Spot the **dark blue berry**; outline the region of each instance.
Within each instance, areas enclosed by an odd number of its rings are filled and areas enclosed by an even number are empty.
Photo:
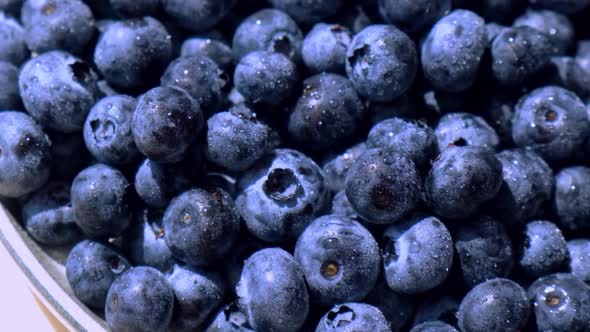
[[[563,271],[567,269],[569,261],[569,254],[567,244],[561,230],[554,224],[548,221],[532,221],[527,224],[524,229],[522,242],[519,248],[519,253],[518,266],[523,275],[529,278],[533,279],[555,272]]]
[[[25,31],[18,21],[8,16],[3,12],[0,12],[0,31],[3,31],[0,35],[0,61],[9,62],[17,66],[23,63],[29,55],[29,52],[25,40],[26,36]],[[2,1],[0,4],[1,5],[7,1]]]
[[[327,313],[321,319],[315,331],[318,332],[342,332],[346,331],[357,332],[363,331],[382,332],[391,332],[392,330],[389,322],[381,311],[377,308],[371,305],[363,303],[343,303],[335,306]]]
[[[575,239],[567,242],[568,249],[570,256],[570,262],[569,264],[571,272],[574,276],[589,284],[590,284],[590,240],[586,239]]]
[[[444,151],[449,145],[464,146],[471,146],[487,148],[493,150],[497,148],[500,142],[498,135],[494,129],[481,117],[470,113],[459,112],[445,114],[441,117],[435,129],[435,133],[439,150]]]
[[[345,183],[346,177],[350,168],[353,164],[366,150],[366,143],[362,142],[351,147],[340,154],[335,155],[328,159],[328,161],[324,163],[322,170],[323,170],[326,182],[326,186],[333,192],[341,191],[345,189]]]
[[[183,43],[181,47],[181,57],[197,56],[199,55],[208,57],[216,63],[221,69],[226,70],[231,69],[233,65],[233,56],[231,48],[225,41],[220,40],[208,37],[194,37],[190,38],[187,38]]]
[[[11,63],[0,61],[0,110],[22,110],[23,108],[18,85],[19,69]]]
[[[570,230],[581,230],[590,228],[590,168],[582,166],[574,166],[562,169],[555,177],[554,209],[559,219],[559,224],[564,228]]]
[[[513,26],[528,26],[538,30],[548,35],[554,46],[559,54],[565,54],[575,40],[575,31],[572,23],[567,16],[550,10],[535,10],[529,9],[514,21]]]
[[[352,35],[349,29],[343,26],[336,24],[317,23],[308,33],[303,41],[302,48],[302,55],[303,61],[308,69],[313,72],[319,73],[323,72],[344,73],[345,69],[346,54],[348,46],[352,39]]]
[[[459,332],[455,328],[450,325],[447,324],[439,321],[429,321],[431,322],[426,322],[415,326],[409,331],[411,332]]]
[[[229,13],[237,0],[194,0],[190,1],[180,0],[161,0],[162,6],[164,11],[173,22],[185,29],[195,32],[207,31],[213,27],[218,23]]]
[[[418,0],[414,1],[396,0],[378,0],[380,13],[383,18],[406,32],[417,33],[428,28],[433,24],[441,17],[447,14],[451,9],[451,0]]]

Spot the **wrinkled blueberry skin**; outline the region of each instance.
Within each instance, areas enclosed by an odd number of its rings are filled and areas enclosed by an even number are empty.
[[[408,156],[420,169],[424,169],[430,166],[430,162],[438,150],[437,149],[437,142],[435,134],[431,128],[421,121],[412,120],[394,117],[380,122],[374,125],[368,135],[367,142],[368,148],[385,148],[395,150]]]
[[[51,163],[51,142],[40,126],[27,114],[14,111],[5,111],[0,113],[0,170],[0,196],[16,198],[32,192],[41,187],[49,179]]]
[[[513,248],[511,240],[503,224],[496,220],[486,216],[482,216],[470,223],[461,224],[454,235],[455,247],[459,261],[464,283],[471,288],[480,283],[489,279],[508,276],[512,270],[514,263]]]
[[[352,39],[352,34],[350,30],[343,26],[336,24],[316,23],[308,33],[303,41],[302,48],[302,55],[303,61],[308,69],[315,73],[327,72],[340,73],[344,73],[345,69],[346,54],[348,46]]]
[[[184,41],[181,47],[181,57],[200,56],[206,56],[212,60],[222,69],[226,71],[230,70],[232,68],[233,58],[233,54],[231,48],[227,43],[223,41],[205,37],[192,37],[194,38],[189,38]]]
[[[398,27],[402,30],[409,33],[416,33],[424,30],[428,28],[451,10],[452,0],[419,0],[415,1],[393,0],[379,0],[379,11],[382,17],[390,23]]]
[[[325,162],[322,168],[324,175],[327,187],[333,192],[341,191],[345,189],[345,183],[346,177],[350,168],[355,161],[367,150],[366,143],[362,142],[351,147],[340,154],[333,156]]]
[[[370,25],[355,36],[348,48],[346,66],[347,75],[360,95],[374,102],[390,102],[404,93],[412,84],[416,75],[418,64],[417,52],[414,42],[402,31],[391,25]]]
[[[567,242],[568,250],[570,254],[570,269],[572,274],[576,277],[580,279],[590,285],[590,240],[586,239],[575,239]]]
[[[246,100],[252,103],[276,106],[286,101],[292,94],[298,83],[298,75],[296,66],[290,59],[281,53],[265,51],[256,51],[244,56],[237,65],[234,74],[234,81],[236,89],[241,93]]]
[[[554,208],[556,214],[559,218],[559,223],[561,227],[570,230],[581,230],[590,228],[590,168],[581,166],[574,166],[562,169],[556,176],[555,181]]]
[[[18,82],[19,71],[17,67],[10,63],[0,61],[0,110],[19,110],[23,109],[21,98],[19,93]]]
[[[61,50],[78,54],[83,51],[94,35],[95,31],[95,22],[90,8],[81,0],[62,0],[58,1],[44,0],[27,0],[23,6],[23,17],[22,21],[25,29],[26,42],[30,50],[39,53],[46,52],[52,50]]]
[[[484,282],[471,289],[463,299],[457,313],[459,328],[463,332],[488,331],[492,332],[509,331],[516,331],[523,330],[528,320],[531,309],[525,290],[517,284],[510,280],[501,278],[496,278]]]
[[[431,322],[426,322],[415,326],[409,331],[411,332],[459,332],[455,328],[450,325],[447,324],[439,321],[429,321]]]
[[[236,239],[240,229],[240,220],[235,208],[234,202],[228,194],[222,190],[216,188],[211,191],[200,189],[193,189],[182,194],[171,201],[163,217],[163,223],[165,234],[165,239],[170,249],[177,258],[186,263],[193,266],[201,266],[212,265],[229,253]]]
[[[532,221],[525,226],[522,242],[519,247],[519,251],[518,266],[521,273],[532,280],[549,274],[555,272],[566,271],[569,265],[569,253],[566,241],[560,229],[554,224],[548,221]]]
[[[175,60],[168,66],[161,79],[162,86],[171,86],[183,89],[192,97],[197,100],[203,112],[210,114],[217,112],[221,104],[223,95],[223,89],[227,82],[222,76],[223,72],[212,59],[201,55],[193,55],[195,56],[181,57]]]
[[[566,14],[574,14],[589,6],[590,5],[590,1],[586,0],[574,0],[570,1],[556,0],[529,0],[529,3],[534,6],[540,8],[554,10]]]
[[[162,0],[162,6],[165,13],[178,25],[193,32],[199,32],[206,31],[212,28],[219,22],[229,13],[237,0],[196,0],[192,1],[178,0]]]
[[[345,184],[345,188],[348,199],[359,215],[371,223],[384,224],[396,223],[404,216],[415,209],[421,201],[423,196],[422,181],[415,165],[408,157],[394,150],[377,148],[368,150],[355,161],[348,172]]]
[[[153,332],[166,331],[171,320],[174,304],[174,295],[172,287],[163,274],[157,270],[150,267],[134,267],[125,272],[113,282],[107,296],[105,308],[105,316],[108,327],[112,332],[126,331]]]
[[[97,67],[109,84],[116,88],[127,89],[136,89],[149,86],[156,82],[170,60],[172,53],[172,43],[169,33],[161,23],[150,17],[113,22],[106,26],[97,43],[94,53],[94,62]]]
[[[166,163],[173,163],[181,161],[185,156],[190,146],[196,139],[202,129],[204,120],[202,111],[197,101],[184,91],[173,87],[157,87],[150,90],[140,97],[132,120],[132,130],[135,143],[140,152],[151,160]]]
[[[195,331],[200,329],[207,318],[221,303],[225,292],[225,286],[220,275],[202,270],[192,268],[185,266],[175,265],[171,274],[167,278],[174,292],[176,301],[174,305],[174,310],[172,320],[169,328],[173,331]]]
[[[333,196],[332,203],[332,207],[331,214],[338,216],[349,217],[347,218],[357,219],[358,215],[352,206],[344,190],[338,192]]]
[[[83,130],[84,140],[87,148],[98,162],[117,165],[129,163],[133,161],[140,155],[134,141],[131,128],[133,115],[137,104],[135,98],[123,95],[116,95],[103,98],[96,103],[91,109],[85,122]]]
[[[150,16],[155,14],[159,8],[160,0],[144,0],[140,1],[132,0],[108,0],[112,8],[119,16],[124,17],[135,17]]]
[[[54,181],[48,183],[30,197],[22,207],[22,217],[25,228],[30,235],[38,242],[46,245],[55,246],[60,246],[78,241],[82,235],[75,221],[73,212],[70,206],[68,206],[70,199],[70,187],[66,183]]]
[[[174,258],[164,239],[165,234],[162,223],[163,212],[159,210],[141,209],[135,216],[135,221],[124,234],[123,246],[127,256],[132,263],[137,266],[148,266],[153,267],[163,272],[169,272],[174,264]]]
[[[67,258],[65,266],[67,279],[76,297],[87,306],[98,309],[104,309],[108,291],[114,280],[131,267],[128,261],[118,253],[109,247],[98,242],[88,240],[84,240],[76,245],[70,252]]]
[[[4,32],[0,36],[0,61],[8,62],[17,66],[23,63],[29,55],[29,52],[25,40],[26,36],[25,31],[18,21],[0,12],[0,31]]]
[[[89,111],[95,103],[98,97],[97,76],[92,69],[89,64],[80,59],[62,51],[51,51],[40,55],[27,61],[20,72],[18,81],[20,94],[26,110],[42,125],[58,131],[67,133],[80,131],[83,127],[84,122]]]
[[[383,261],[386,280],[390,288],[395,291],[406,294],[415,294],[424,292],[437,286],[446,280],[453,262],[453,242],[449,232],[442,222],[435,217],[423,215],[416,215],[399,224],[388,227],[383,234],[386,243],[383,249]]]
[[[549,10],[535,10],[529,9],[514,21],[513,26],[528,26],[538,30],[548,35],[550,38],[554,46],[558,49],[557,53],[564,54],[568,50],[575,40],[575,33],[573,25],[569,18],[565,15]]]
[[[135,175],[134,186],[137,193],[140,197],[148,206],[158,208],[165,208],[174,197],[191,187],[193,178],[190,168],[200,169],[200,165],[189,164],[185,165],[181,164],[162,164],[146,158],[139,167]]]
[[[452,146],[443,151],[439,159],[435,161],[432,168],[425,181],[425,190],[429,206],[440,216],[451,219],[462,219],[474,214],[482,204],[494,198],[501,188],[502,182],[502,165],[490,150],[484,148],[467,146],[463,147]]]
[[[293,0],[270,0],[271,5],[276,8],[285,12],[298,22],[304,24],[308,24],[320,21],[323,19],[336,14],[338,11],[346,2],[342,0],[313,0],[309,1]]]
[[[103,164],[96,164],[81,171],[75,178],[72,184],[71,191],[71,202],[77,224],[86,236],[93,238],[110,237],[119,235],[122,231],[126,229],[130,223],[132,215],[129,205],[129,185],[124,175],[118,170]]]
[[[374,306],[381,311],[391,326],[391,331],[400,331],[405,327],[412,318],[416,305],[416,301],[410,296],[393,291],[387,284],[384,278],[379,278],[374,288],[365,299],[364,302]]]
[[[337,74],[323,73],[306,79],[303,83],[303,92],[290,115],[288,125],[288,132],[293,139],[303,146],[308,146],[312,149],[327,149],[340,143],[355,134],[365,114],[364,104],[357,94],[351,82],[346,78]]]
[[[536,152],[548,162],[556,162],[565,160],[581,149],[590,131],[590,125],[585,105],[574,93],[556,86],[539,88],[522,97],[516,106],[512,134],[516,146],[529,148]]]
[[[246,260],[237,289],[239,306],[246,315],[252,328],[257,331],[298,331],[305,321],[309,310],[309,300],[303,270],[290,254],[280,248],[268,248],[256,252]]]
[[[528,290],[528,295],[533,305],[534,311],[534,320],[539,331],[553,331],[557,332],[576,331],[586,331],[590,323],[590,287],[581,280],[568,273],[559,273],[541,277],[531,285]]]
[[[390,324],[387,320],[382,312],[377,308],[371,305],[363,303],[345,303],[343,304],[335,305],[328,313],[323,316],[314,332],[331,332],[342,331],[359,332],[363,331],[384,332],[392,332]]]
[[[287,149],[276,149],[273,153],[262,159],[243,175],[238,184],[238,190],[239,194],[236,200],[236,205],[250,232],[258,238],[268,242],[295,241],[309,224],[328,209],[329,201],[329,195],[321,169],[310,159],[298,151]]]
[[[485,26],[485,21],[479,16],[471,11],[459,9],[452,12],[438,21],[430,31],[422,45],[421,59],[422,67],[425,76],[435,89],[451,92],[458,92],[466,90],[473,84],[477,76],[482,58],[488,44],[487,32]]]
[[[346,217],[332,216],[328,215],[318,218],[308,226],[298,239],[294,254],[295,258],[302,268],[310,289],[310,295],[312,302],[318,302],[325,306],[331,306],[338,303],[362,300],[374,287],[380,272],[380,255],[377,243],[371,234],[359,223]],[[337,272],[333,274],[326,270],[326,265],[336,266]]]
[[[255,114],[247,107],[243,105],[238,105],[227,111],[218,113],[209,118],[207,122],[207,159],[215,164],[224,168],[230,171],[244,171],[252,166],[258,160],[266,154],[274,149],[278,142],[278,137],[272,128],[257,119]]]
[[[247,320],[246,316],[240,309],[236,303],[232,303],[225,306],[217,312],[212,321],[205,331],[206,332],[254,332]]]
[[[459,112],[445,114],[441,117],[435,129],[435,133],[439,150],[443,151],[451,144],[459,146],[471,146],[487,148],[495,151],[500,143],[498,135],[494,129],[481,117],[470,113]]]
[[[274,9],[263,9],[244,19],[235,31],[232,43],[232,49],[235,62],[239,62],[243,57],[252,52],[262,50],[281,53],[285,55],[294,62],[298,62],[301,57],[301,49],[303,38],[302,32],[292,18],[282,11]]]
[[[542,32],[527,26],[520,26],[507,29],[502,32],[493,40],[491,48],[492,66],[493,77],[502,85],[509,87],[518,87],[530,80],[532,76],[538,73],[548,65],[551,56],[555,54],[552,41],[549,36]]]
[[[499,192],[496,196],[488,205],[489,212],[499,220],[509,227],[518,226],[543,213],[542,208],[552,197],[554,182],[553,171],[545,161],[534,152],[523,149],[509,149],[496,154],[497,159],[502,163],[503,181]]]

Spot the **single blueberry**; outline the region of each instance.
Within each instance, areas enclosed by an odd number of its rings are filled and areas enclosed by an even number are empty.
[[[201,37],[193,37],[185,39],[181,47],[181,57],[200,56],[206,56],[212,60],[222,69],[228,72],[233,66],[233,54],[230,46],[224,41],[212,38],[207,36]]]
[[[526,224],[523,234],[522,242],[519,247],[519,253],[518,266],[522,274],[530,279],[534,279],[551,273],[565,271],[569,266],[569,253],[566,241],[560,229],[554,224],[548,221],[533,221]]]
[[[25,41],[26,36],[25,31],[18,21],[5,14],[5,12],[0,12],[0,31],[3,31],[0,35],[0,61],[8,62],[18,66],[24,62],[28,58],[29,52]],[[2,5],[5,1],[0,1],[0,11]]]
[[[570,265],[571,273],[576,277],[580,279],[590,285],[590,240],[586,239],[575,239],[567,242],[568,250],[570,254]]]
[[[363,303],[346,303],[336,305],[327,313],[322,317],[314,332],[342,332],[346,331],[357,332],[363,331],[382,332],[391,332],[392,330],[389,322],[381,311],[377,308],[371,305]]]
[[[439,321],[429,321],[431,322],[426,322],[415,326],[409,331],[411,332],[459,332],[455,328],[450,325],[447,324]]]
[[[326,72],[341,73],[345,73],[345,65],[347,49],[352,39],[352,35],[349,29],[343,26],[336,24],[317,23],[308,33],[303,41],[302,48],[302,55],[303,61],[309,70],[316,73]]]
[[[555,177],[554,211],[559,218],[559,225],[568,230],[581,230],[590,228],[590,168],[582,166],[574,166],[562,169]]]
[[[492,150],[498,149],[499,141],[499,137],[495,130],[481,117],[470,113],[460,112],[444,114],[440,119],[435,129],[435,133],[440,151],[444,151],[449,145],[464,146],[472,146],[488,148]]]
[[[548,35],[557,51],[560,54],[565,54],[575,40],[575,31],[572,23],[567,16],[550,10],[540,10],[528,9],[524,14],[520,16],[514,21],[513,26],[528,26],[538,30]]]

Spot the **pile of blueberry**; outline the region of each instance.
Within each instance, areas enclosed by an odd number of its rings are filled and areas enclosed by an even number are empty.
[[[590,5],[586,0],[0,0],[0,198],[20,218],[28,234],[44,247],[67,247],[66,278],[79,301],[104,317],[111,331],[389,332],[590,331]]]

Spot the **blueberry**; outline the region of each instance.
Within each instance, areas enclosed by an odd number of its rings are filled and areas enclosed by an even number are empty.
[[[313,161],[298,151],[287,149],[277,149],[272,153],[262,159],[243,175],[239,182],[238,187],[239,194],[236,200],[236,205],[250,232],[258,238],[267,242],[295,241],[308,225],[328,209],[329,197],[321,169]]]
[[[22,20],[25,30],[26,42],[30,50],[38,53],[45,52],[52,50],[60,50],[78,54],[82,52],[93,37],[95,32],[95,22],[90,8],[81,0],[27,0],[23,5],[23,9],[24,15],[28,18]]]
[[[534,90],[522,98],[516,106],[516,110],[513,122],[513,128],[512,135],[516,146],[529,148],[536,152],[549,162],[555,162],[564,160],[572,156],[574,152],[580,149],[590,131],[590,124],[585,106],[579,98],[571,92],[562,88],[554,86],[548,86]]]
[[[51,142],[40,126],[27,114],[13,111],[0,112],[0,170],[0,196],[16,198],[32,192],[41,187],[49,179],[51,163]]]
[[[508,27],[497,23],[491,22],[487,23],[486,24],[486,28],[488,39],[489,45],[487,46],[491,45],[495,38],[499,35],[505,30],[509,28]]]
[[[446,149],[435,162],[425,181],[425,189],[428,202],[433,211],[444,218],[457,219],[467,218],[475,213],[481,205],[495,197],[502,185],[502,165],[490,150],[484,148],[468,146],[463,147],[453,146]]]
[[[449,145],[464,146],[471,146],[488,148],[495,151],[499,144],[499,137],[495,130],[481,117],[473,114],[463,112],[447,113],[441,117],[435,129],[435,133],[440,151],[444,151]]]
[[[147,331],[151,332],[166,331],[171,320],[174,303],[174,294],[171,286],[164,275],[155,269],[148,267],[134,267],[125,272],[114,281],[108,292],[105,309],[105,318],[110,331],[114,332],[125,331]]]
[[[254,332],[251,327],[247,320],[246,316],[240,309],[236,303],[232,303],[223,307],[214,317],[212,322],[207,328],[204,332]]]
[[[375,284],[380,272],[380,266],[379,248],[373,236],[359,223],[346,217],[336,216],[323,216],[311,223],[300,236],[295,249],[294,256],[302,268],[309,286],[311,300],[327,306],[331,306],[338,303],[362,300],[371,290]]]
[[[524,229],[522,242],[519,248],[519,253],[518,266],[523,275],[531,279],[534,279],[555,272],[565,271],[569,265],[569,254],[567,244],[561,231],[556,225],[548,221],[532,221],[527,224]]]
[[[374,125],[368,135],[367,144],[368,148],[385,148],[395,150],[406,155],[421,169],[426,168],[437,151],[435,134],[431,128],[421,121],[412,120],[394,117],[380,122]]]
[[[414,163],[406,156],[393,150],[377,148],[368,150],[354,162],[349,171],[346,179],[345,188],[348,199],[358,214],[369,222],[381,224],[388,224],[397,222],[403,217],[417,207],[422,198],[422,181]]]
[[[575,40],[575,33],[573,25],[569,18],[565,15],[549,10],[535,10],[529,9],[514,21],[513,26],[528,26],[538,30],[548,35],[554,46],[559,54],[565,54]]]
[[[159,210],[141,209],[134,214],[136,219],[124,234],[123,246],[128,257],[136,266],[151,266],[163,272],[167,272],[171,270],[174,263],[174,258],[164,239],[165,234],[162,223],[163,212]]]
[[[26,230],[33,239],[42,244],[53,246],[59,246],[77,242],[81,237],[81,233],[76,224],[73,211],[69,205],[70,199],[70,186],[62,182],[53,181],[47,184],[31,196],[23,206],[22,211],[23,222]]]
[[[337,13],[338,11],[346,2],[342,0],[310,0],[306,1],[296,0],[270,0],[271,5],[276,8],[282,10],[299,22],[308,24],[320,21]]]
[[[383,252],[383,260],[386,279],[390,288],[395,291],[406,294],[413,294],[425,292],[441,284],[448,277],[453,261],[453,244],[450,233],[441,221],[434,217],[418,214],[397,225],[392,225],[386,229],[383,235],[386,242]]]
[[[298,62],[301,57],[301,49],[303,36],[301,31],[293,19],[282,11],[275,9],[263,9],[251,15],[243,20],[235,31],[232,43],[232,48],[235,62],[239,62],[243,57],[252,52],[262,50],[281,53],[285,55],[294,62]]]
[[[212,60],[222,69],[227,71],[233,67],[233,54],[230,46],[224,41],[206,37],[193,37],[185,40],[181,47],[181,57],[198,56],[206,56]]]
[[[523,330],[528,320],[531,309],[525,290],[517,284],[510,280],[501,278],[496,278],[484,282],[476,286],[467,293],[462,301],[457,314],[459,326],[460,330],[464,332],[479,331],[516,331]]]
[[[237,237],[240,227],[240,220],[233,201],[226,192],[215,188],[210,191],[202,189],[192,189],[176,197],[169,205],[163,217],[163,222],[166,242],[175,256],[187,264],[194,266],[211,265],[229,253]]]
[[[89,64],[71,54],[60,51],[52,51],[30,59],[21,70],[18,81],[20,94],[26,110],[42,125],[63,132],[76,132],[82,130],[87,114],[98,98],[97,77]]]
[[[552,198],[554,177],[551,169],[543,159],[535,153],[531,151],[523,149],[509,149],[496,154],[497,159],[502,163],[503,175],[503,181],[500,191],[492,201],[488,204],[490,213],[507,225],[511,227],[520,225],[540,215],[543,211],[544,205]]]
[[[71,202],[77,224],[86,236],[95,238],[116,236],[126,229],[130,223],[132,214],[129,208],[129,185],[124,175],[118,170],[103,164],[96,164],[83,170],[75,177],[71,189]]]
[[[383,18],[392,24],[407,32],[413,33],[417,33],[428,28],[440,18],[448,13],[451,9],[451,0],[419,0],[415,1],[393,0],[379,0],[379,12]]]
[[[493,77],[502,85],[509,87],[517,87],[531,80],[534,75],[537,74],[549,64],[550,57],[555,54],[551,37],[540,31],[527,26],[520,26],[507,29],[502,32],[493,40],[491,48],[492,66]]]
[[[551,58],[550,69],[548,70],[550,77],[552,83],[558,85],[575,93],[581,98],[584,98],[590,96],[590,89],[588,85],[590,82],[590,63],[589,59],[583,58],[577,58],[566,56],[557,56]]]
[[[335,192],[344,190],[346,177],[350,168],[353,164],[366,150],[366,144],[362,142],[351,147],[340,154],[337,154],[328,159],[324,164],[322,168],[325,176],[326,185],[331,191]]]
[[[154,15],[159,8],[160,0],[144,0],[140,1],[130,0],[108,0],[112,8],[119,16],[126,17],[138,17]]]
[[[18,82],[19,71],[17,67],[10,63],[6,62],[0,61],[0,110],[19,110],[23,109],[21,98],[19,93]]]
[[[173,270],[167,278],[174,292],[176,301],[174,305],[173,317],[169,328],[174,331],[195,331],[200,329],[207,318],[221,303],[225,290],[224,284],[221,278],[218,274],[185,266],[175,265]]]
[[[100,243],[88,240],[84,240],[73,247],[68,256],[65,265],[65,269],[68,282],[75,295],[82,303],[93,308],[100,309],[104,308],[108,292],[114,280],[120,276],[120,274],[130,268],[129,262],[122,256],[110,247]]]
[[[0,61],[9,62],[17,66],[23,63],[29,55],[29,53],[25,40],[26,36],[25,31],[18,21],[8,16],[3,12],[0,12],[0,31],[3,31],[0,35]],[[0,2],[0,9],[1,11],[2,2]]]
[[[246,315],[250,324],[255,331],[298,331],[305,321],[309,310],[309,300],[303,270],[290,254],[280,248],[268,248],[256,252],[246,260],[237,289],[240,307]]]
[[[590,168],[582,166],[573,166],[561,170],[556,176],[555,180],[554,209],[556,214],[559,218],[559,225],[568,230],[580,230],[590,228],[589,219],[590,221],[590,206],[588,205],[590,201]]]
[[[557,332],[564,331],[586,331],[590,325],[590,287],[581,280],[570,274],[562,273],[557,274],[547,275],[534,282],[528,289],[528,295],[533,304],[534,312],[534,320],[539,331],[553,331]]]
[[[503,225],[498,221],[492,218],[485,216],[476,218],[472,223],[460,225],[454,235],[456,251],[459,261],[464,283],[471,288],[480,283],[489,279],[500,277],[507,277],[510,273],[514,264],[513,247],[510,238]]]
[[[161,162],[172,163],[182,161],[190,146],[197,138],[203,126],[203,114],[198,102],[182,90],[171,87],[156,87],[147,92],[139,98],[132,122],[132,128],[134,140],[140,152],[150,159]]]
[[[344,77],[337,74],[323,73],[311,77],[303,81],[303,92],[289,117],[288,128],[289,134],[295,141],[312,149],[326,149],[334,146],[355,134],[365,114],[365,106],[357,94],[351,82]]]
[[[488,43],[487,33],[484,20],[476,14],[470,11],[459,9],[442,18],[433,26],[422,45],[421,59],[422,67],[425,76],[435,89],[452,92],[459,92],[468,89],[474,82],[477,76],[482,58]]]
[[[116,95],[103,98],[91,109],[85,122],[83,130],[84,140],[88,149],[99,162],[110,164],[126,164],[131,162],[139,156],[139,152],[134,142],[131,127],[131,123],[137,102],[134,98],[123,95]]]
[[[235,86],[248,102],[273,106],[279,105],[288,99],[292,94],[298,83],[298,75],[296,66],[290,59],[281,53],[265,51],[255,51],[244,56],[237,65],[234,74]]]
[[[371,25],[360,32],[354,37],[347,50],[346,72],[359,94],[365,98],[377,102],[389,102],[403,94],[412,84],[416,75],[418,65],[417,52],[414,42],[402,31],[391,25]]]
[[[193,182],[193,175],[190,168],[200,170],[200,165],[178,163],[180,164],[162,164],[146,158],[140,165],[135,175],[134,185],[137,193],[144,202],[149,206],[159,208],[165,208],[171,200],[173,198],[182,192],[189,189]]]
[[[308,33],[303,41],[302,48],[302,57],[305,64],[310,71],[317,73],[325,72],[344,73],[347,48],[352,39],[351,31],[346,27],[336,24],[317,23]]]
[[[590,1],[586,0],[571,0],[567,1],[559,0],[529,0],[529,2],[532,6],[547,9],[549,9],[561,12],[565,14],[574,14],[582,10],[590,5]]]
[[[347,218],[357,219],[358,215],[352,206],[344,190],[343,190],[336,193],[333,197],[331,214],[338,216],[349,217]]]
[[[258,120],[252,110],[243,105],[238,105],[225,112],[218,113],[209,118],[207,122],[207,156],[208,160],[230,171],[243,171],[249,168],[258,160],[266,154],[274,149],[277,144],[278,137],[271,127]]]
[[[411,332],[458,332],[455,328],[450,325],[447,324],[439,321],[429,321],[431,322],[426,322],[415,326],[409,331]]]
[[[590,264],[587,263],[590,262],[590,240],[586,239],[575,239],[567,242],[568,249],[570,256],[570,265],[571,273],[576,277],[587,283],[590,283]]]
[[[400,331],[406,326],[411,319],[414,311],[416,302],[414,298],[411,296],[395,292],[387,284],[384,278],[380,277],[376,285],[365,299],[366,303],[374,306],[382,312],[391,325],[391,331]]]
[[[372,305],[361,303],[343,303],[335,306],[327,313],[321,319],[315,331],[318,332],[342,332],[346,331],[355,332],[367,331],[380,332],[392,332],[390,324],[381,311]]]
[[[205,56],[199,55],[193,55],[195,56],[181,57],[175,60],[168,66],[161,79],[162,86],[174,86],[185,90],[190,95],[197,100],[203,112],[210,114],[217,112],[221,104],[222,100],[223,90],[227,82],[223,76],[225,75],[213,60]]]
[[[127,89],[136,89],[148,86],[152,83],[156,82],[170,60],[172,53],[172,44],[170,35],[164,26],[156,20],[149,17],[119,21],[115,21],[107,25],[96,45],[94,52],[94,63],[109,84],[116,88]]]
[[[212,28],[218,23],[229,13],[237,0],[193,0],[189,1],[181,0],[161,0],[164,11],[174,23],[188,30],[195,32],[206,31]]]

